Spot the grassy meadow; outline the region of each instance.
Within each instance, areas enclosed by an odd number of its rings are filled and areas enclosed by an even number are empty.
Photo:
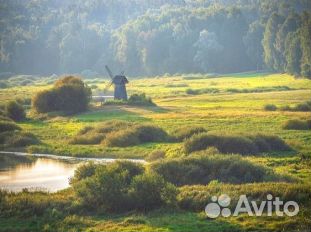
[[[124,147],[109,147],[102,144],[82,145],[68,142],[83,128],[89,126],[96,128],[106,121],[118,119],[136,123],[150,123],[163,129],[169,134],[179,127],[195,126],[202,127],[209,133],[220,134],[258,134],[276,135],[285,141],[292,149],[291,151],[281,151],[265,152],[258,155],[244,155],[240,158],[256,165],[261,165],[273,171],[276,175],[285,176],[295,182],[287,185],[272,184],[262,187],[262,183],[256,183],[246,190],[251,194],[263,188],[267,193],[279,190],[291,191],[290,185],[297,186],[297,195],[300,186],[311,187],[311,170],[310,166],[311,136],[310,130],[284,130],[283,125],[289,120],[310,120],[310,112],[283,110],[286,106],[292,107],[311,100],[311,79],[297,79],[287,74],[253,73],[243,73],[222,76],[204,75],[183,75],[133,79],[129,78],[130,82],[127,87],[128,95],[136,93],[145,93],[157,106],[135,106],[112,104],[103,105],[93,102],[87,112],[71,116],[47,115],[34,115],[29,109],[27,113],[28,120],[17,123],[24,131],[33,133],[43,143],[22,148],[11,148],[7,150],[21,150],[33,153],[42,153],[82,157],[125,158],[146,159],[151,152],[158,150],[164,152],[167,160],[189,156],[183,150],[183,141],[169,141],[146,143]],[[0,217],[0,231],[54,231],[56,224],[60,231],[252,231],[303,231],[310,225],[310,205],[303,206],[299,215],[293,218],[288,217],[282,218],[274,217],[249,217],[245,215],[227,218],[207,219],[202,204],[202,210],[197,210],[163,208],[146,213],[134,211],[123,214],[87,214],[78,210],[69,203],[75,203],[72,188],[55,193],[27,193],[13,194],[5,196],[13,202],[10,211],[10,217]],[[42,81],[31,85],[0,89],[0,101],[4,102],[18,98],[30,98],[37,92],[52,86]],[[87,79],[86,83],[97,86],[93,91],[104,88],[106,81],[99,79]],[[27,217],[13,213],[17,211],[24,212],[21,208],[26,207],[34,204]],[[274,104],[278,109],[271,111],[264,109],[267,104]],[[38,204],[49,205],[50,211],[42,211]],[[218,188],[230,188],[224,184],[218,183]],[[60,211],[61,207],[67,208],[67,214]],[[192,189],[185,189],[185,191],[203,191]],[[232,187],[232,194],[239,192]],[[209,195],[212,190],[204,189]],[[40,212],[32,214],[37,208]],[[178,205],[183,201],[180,196]],[[241,184],[241,189],[247,185]]]

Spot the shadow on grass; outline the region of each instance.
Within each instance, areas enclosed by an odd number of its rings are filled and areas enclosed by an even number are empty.
[[[155,113],[166,113],[172,111],[170,110],[169,109],[157,106],[144,106],[146,107],[141,107],[142,109],[154,112]]]
[[[265,77],[274,73],[269,72],[263,72],[249,71],[251,72],[246,72],[236,73],[222,74],[218,76],[221,77],[232,77],[243,78],[260,77]]]
[[[140,121],[144,122],[151,121],[151,119],[146,118],[142,116],[138,113],[136,112],[128,111],[123,107],[117,106],[113,106],[111,107],[107,107],[104,109],[96,111],[92,111],[77,115],[73,117],[73,118],[83,122],[93,122],[109,120],[118,119],[116,120],[135,121]]]
[[[142,214],[132,213],[120,215],[109,217],[99,218],[95,219],[97,225],[95,231],[98,229],[105,231],[111,231],[112,227],[116,231],[175,231],[182,232],[201,231],[218,232],[231,231],[229,232],[241,231],[238,225],[234,225],[224,221],[212,220],[206,218],[205,214],[201,213],[201,214],[183,211],[178,211],[170,209],[160,209],[146,214]]]

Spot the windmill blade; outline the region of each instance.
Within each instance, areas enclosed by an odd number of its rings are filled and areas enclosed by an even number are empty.
[[[105,65],[105,67],[108,73],[111,78],[112,80],[114,76],[113,75],[111,71],[107,65]]]

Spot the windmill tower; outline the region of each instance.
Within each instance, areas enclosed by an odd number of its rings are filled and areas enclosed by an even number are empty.
[[[114,76],[108,66],[106,65],[105,67],[111,79],[111,81],[109,82],[105,88],[105,92],[106,91],[112,86],[110,85],[114,85],[114,99],[117,100],[127,100],[127,95],[126,86],[125,86],[128,82],[127,78],[124,76],[124,72],[120,73],[122,74],[116,75]]]

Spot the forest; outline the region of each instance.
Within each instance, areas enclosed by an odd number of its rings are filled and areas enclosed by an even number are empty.
[[[1,80],[16,74],[45,75],[74,73],[92,77],[105,74],[104,65],[108,64],[114,70],[120,72],[124,70],[128,76],[152,76],[183,73],[232,73],[261,70],[286,73],[298,76],[311,77],[311,16],[310,12],[311,4],[308,0],[289,1],[283,0],[276,1],[262,0],[130,0],[80,0],[74,1],[48,0],[0,0],[0,58]]]

